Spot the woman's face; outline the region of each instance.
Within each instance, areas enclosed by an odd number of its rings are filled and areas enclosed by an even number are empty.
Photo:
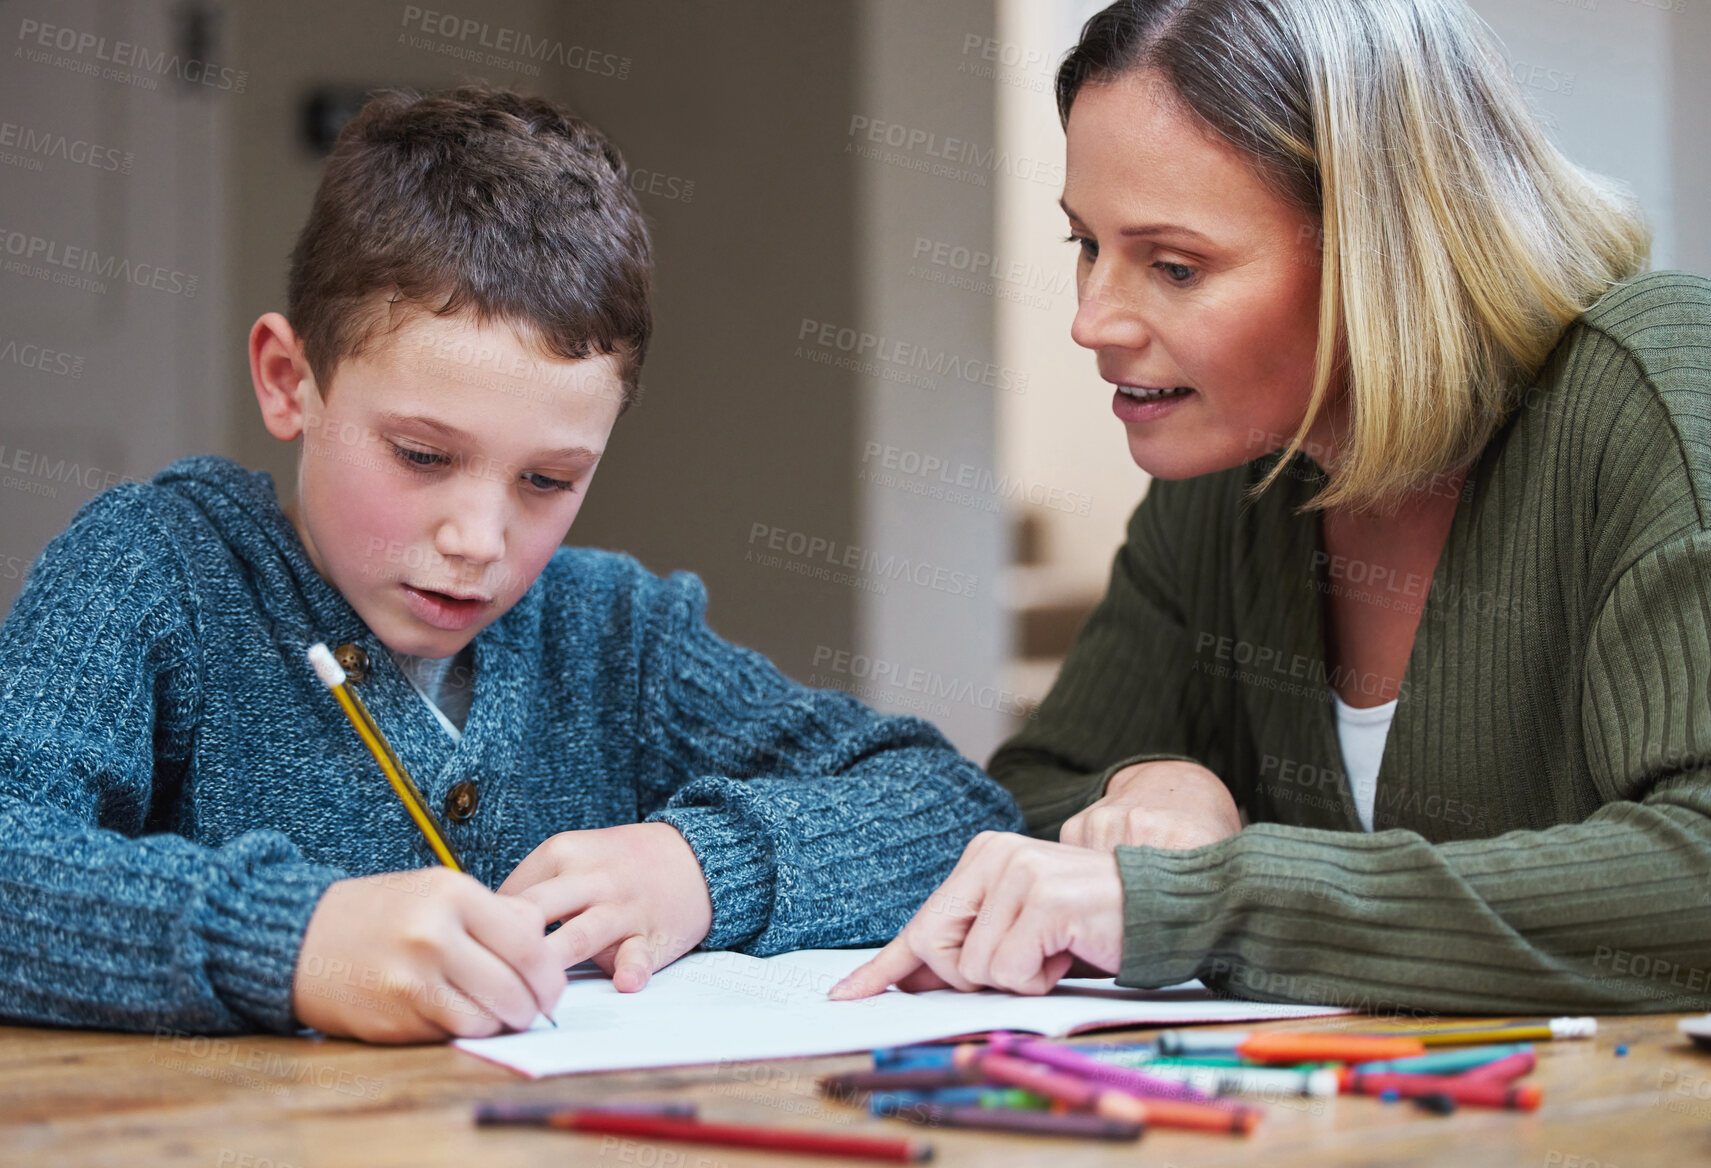
[[[1317,338],[1320,256],[1318,222],[1273,194],[1238,153],[1184,112],[1157,75],[1145,71],[1083,88],[1073,103],[1067,129],[1067,164],[1063,206],[1079,248],[1077,313],[1071,337],[1096,354],[1099,374],[1117,388],[1112,409],[1124,425],[1132,458],[1148,473],[1167,480],[1190,477],[1238,466],[1287,443],[1304,416],[1310,393]],[[1340,430],[1340,397],[1316,421],[1305,450],[1323,465]]]

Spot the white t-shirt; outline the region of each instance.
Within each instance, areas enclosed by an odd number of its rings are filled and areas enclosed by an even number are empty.
[[[1333,692],[1339,740],[1346,773],[1362,827],[1369,832],[1373,830],[1376,783],[1386,739],[1397,705],[1396,700],[1370,708],[1352,708]]]
[[[393,659],[454,742],[459,742],[473,697],[473,647],[468,645],[454,657],[436,659],[417,657],[389,651]]]

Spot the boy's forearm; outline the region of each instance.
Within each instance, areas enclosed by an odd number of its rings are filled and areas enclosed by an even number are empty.
[[[167,834],[133,840],[79,825],[41,806],[0,799],[0,868],[8,872],[8,911],[0,916],[0,1015],[40,1024],[181,1033],[292,1032],[291,981],[303,930],[322,892],[342,872],[305,863],[283,836],[256,832],[215,850]]]
[[[880,944],[889,939],[952,869],[970,838],[984,830],[1019,831],[1023,821],[1008,796],[970,762],[945,746],[908,746],[877,752],[847,770],[817,779],[706,779],[687,785],[655,819],[676,825],[702,860],[714,906],[714,921],[706,946],[767,954],[802,948]]]

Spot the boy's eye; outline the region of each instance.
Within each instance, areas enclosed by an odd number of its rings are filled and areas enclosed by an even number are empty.
[[[442,465],[449,461],[446,456],[434,452],[405,447],[392,443],[392,448],[400,459],[412,465],[420,467],[428,467]]]
[[[544,491],[562,491],[566,492],[575,490],[575,482],[557,479],[538,473],[529,473],[524,476],[525,480],[532,486]]]

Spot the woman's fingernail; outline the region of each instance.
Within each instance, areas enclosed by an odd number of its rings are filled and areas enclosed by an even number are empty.
[[[852,981],[851,977],[846,977],[835,984],[829,991],[829,997],[834,1000],[842,1000],[846,992],[850,989]]]

